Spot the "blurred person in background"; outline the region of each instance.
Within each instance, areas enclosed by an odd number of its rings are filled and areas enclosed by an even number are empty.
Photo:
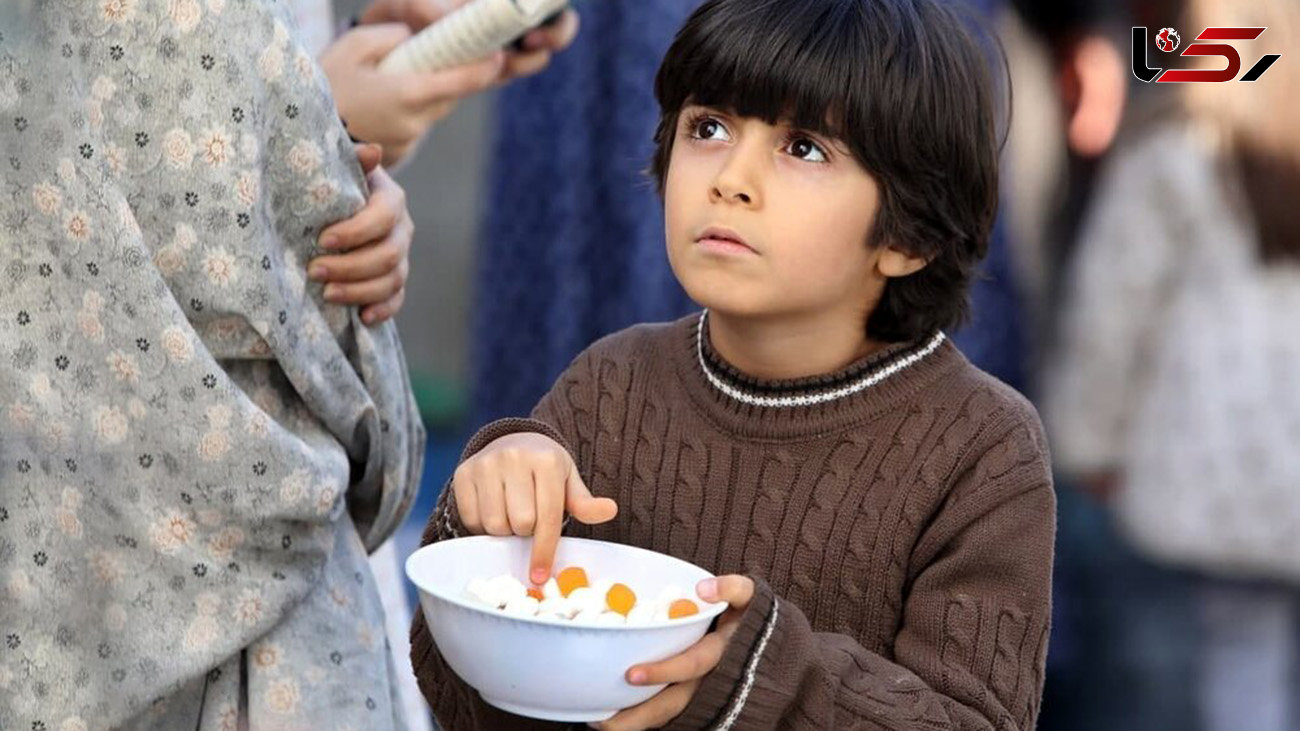
[[[1058,465],[1110,506],[1126,537],[1146,558],[1192,577],[1193,614],[1163,618],[1181,628],[1195,666],[1188,683],[1197,711],[1191,723],[1158,727],[1277,731],[1300,728],[1300,669],[1296,666],[1300,623],[1300,490],[1300,455],[1300,390],[1293,376],[1300,367],[1300,344],[1289,334],[1300,305],[1300,219],[1294,202],[1300,195],[1300,131],[1294,126],[1300,71],[1286,55],[1257,81],[1177,85],[1178,100],[1162,115],[1120,141],[1102,176],[1067,276],[1059,339],[1046,382],[1045,408]],[[1193,0],[1180,30],[1187,44],[1206,26],[1268,27],[1258,41],[1236,43],[1244,73],[1261,55],[1295,48],[1300,40],[1300,6],[1284,2]]]
[[[1058,320],[1060,280],[1076,239],[1080,222],[1096,195],[1098,176],[1116,142],[1140,132],[1168,106],[1169,85],[1135,88],[1129,60],[1129,27],[1135,24],[1168,25],[1177,15],[1177,0],[1070,0],[1055,3],[1015,0],[1000,26],[1013,78],[1015,106],[1006,164],[1006,205],[1018,275],[1024,284],[1031,394],[1041,398],[1041,362]],[[1058,524],[1052,632],[1041,728],[1060,731],[1188,729],[1194,722],[1191,680],[1193,662],[1189,639],[1195,630],[1186,576],[1138,555],[1113,526],[1110,511],[1067,474],[1058,474]]]

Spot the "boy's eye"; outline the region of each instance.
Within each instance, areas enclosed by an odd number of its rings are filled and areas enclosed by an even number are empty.
[[[797,137],[792,140],[787,148],[791,154],[800,159],[806,160],[810,162],[826,162],[827,158],[824,152],[818,144],[811,140],[805,137]]]
[[[704,117],[697,120],[692,123],[692,135],[698,139],[728,139],[727,133],[725,127],[717,120],[710,117]]]

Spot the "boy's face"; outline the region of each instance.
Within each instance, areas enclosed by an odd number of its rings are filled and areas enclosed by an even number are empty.
[[[868,235],[879,207],[879,187],[842,142],[710,108],[687,105],[680,114],[664,188],[665,218],[668,256],[675,275],[693,300],[723,314],[746,317],[817,316],[832,313],[864,320],[881,295],[886,280],[878,264],[885,247],[868,247]],[[740,243],[722,240],[738,236]]]

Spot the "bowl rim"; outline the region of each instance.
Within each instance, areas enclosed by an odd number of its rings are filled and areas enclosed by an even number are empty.
[[[408,579],[422,592],[442,601],[489,616],[551,627],[564,627],[579,630],[633,631],[683,627],[706,621],[710,622],[730,606],[724,602],[711,603],[700,599],[697,594],[695,598],[701,606],[699,613],[690,617],[635,625],[596,625],[549,617],[511,615],[497,609],[492,609],[459,595],[432,589],[418,579],[411,570],[412,566],[422,554],[433,553],[442,546],[452,543],[470,541],[486,543],[507,540],[530,540],[523,536],[503,536],[477,535],[439,541],[420,547],[409,555],[404,563],[404,570]],[[608,544],[670,560],[702,572],[708,577],[715,577],[712,573],[683,559],[636,546],[614,542],[566,536],[561,536],[561,542],[572,542],[598,544]]]

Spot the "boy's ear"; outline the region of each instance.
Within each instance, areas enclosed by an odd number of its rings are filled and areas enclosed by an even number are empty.
[[[889,245],[880,248],[876,263],[877,270],[883,276],[889,278],[905,277],[920,271],[929,263],[929,259],[911,254]]]

